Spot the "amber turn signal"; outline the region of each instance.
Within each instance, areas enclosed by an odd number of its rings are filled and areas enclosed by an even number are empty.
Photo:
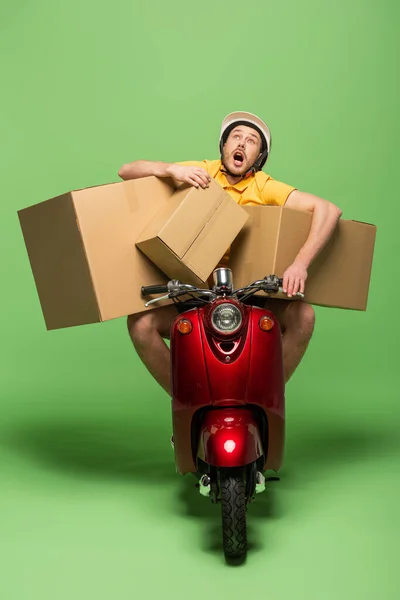
[[[265,316],[261,318],[259,322],[259,325],[262,331],[269,331],[273,328],[274,324],[274,321],[270,318]]]
[[[184,319],[179,321],[177,327],[180,333],[185,335],[190,333],[192,330],[192,323],[188,320]]]

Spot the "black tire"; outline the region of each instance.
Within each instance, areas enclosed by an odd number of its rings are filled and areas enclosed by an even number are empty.
[[[245,493],[245,483],[242,477],[238,476],[222,475],[220,481],[222,517],[223,548],[225,557],[228,561],[231,560],[244,559],[247,552],[246,502]]]

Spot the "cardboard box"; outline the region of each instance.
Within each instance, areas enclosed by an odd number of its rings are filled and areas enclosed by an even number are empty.
[[[209,188],[205,189],[186,186],[179,189],[143,231],[136,241],[137,247],[165,273],[172,279],[179,279],[184,282],[203,287],[208,278],[248,219],[248,215],[225,191],[217,182],[211,180]]]
[[[310,267],[305,290],[305,301],[316,305],[366,311],[376,234],[376,226],[360,222],[341,219],[332,237]],[[233,272],[234,287],[239,288],[272,273],[282,277],[285,270],[294,260],[300,249],[306,241],[310,232],[312,217],[311,213],[293,210],[285,207],[244,207],[250,218],[232,245],[229,265]]]
[[[141,179],[104,185],[70,192],[18,211],[21,226],[47,329],[55,329],[109,320],[146,310],[140,291],[142,285],[163,284],[169,279],[136,248],[134,242],[145,224],[153,218],[159,209],[167,203],[176,189],[171,181],[149,177]],[[167,301],[156,306],[160,306],[171,303]]]

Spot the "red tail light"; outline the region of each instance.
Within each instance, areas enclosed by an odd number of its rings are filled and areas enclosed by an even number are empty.
[[[230,440],[226,440],[224,444],[224,449],[228,454],[233,453],[236,447],[236,443],[234,440],[228,439]]]

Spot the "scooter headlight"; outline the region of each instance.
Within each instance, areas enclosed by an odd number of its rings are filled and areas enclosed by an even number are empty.
[[[230,303],[223,303],[216,307],[211,314],[211,322],[213,327],[220,333],[230,334],[236,332],[241,327],[242,321],[242,314],[238,307]]]

